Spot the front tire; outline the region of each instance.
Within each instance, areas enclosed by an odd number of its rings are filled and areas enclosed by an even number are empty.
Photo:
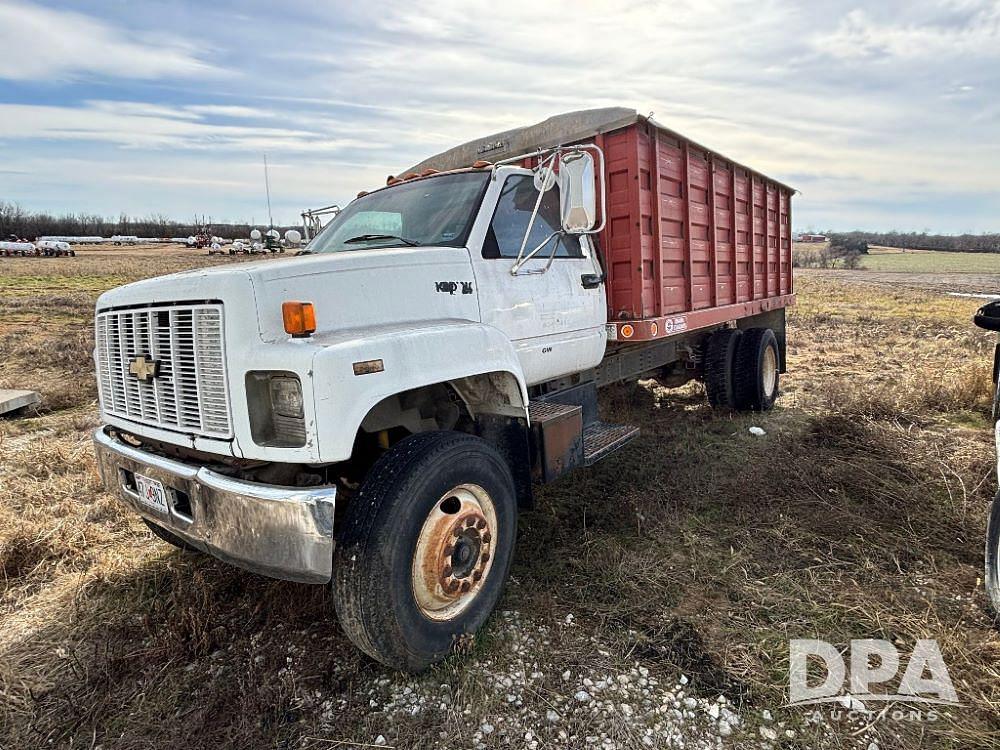
[[[1000,618],[1000,493],[998,493],[993,500],[987,525],[985,559],[985,587],[994,615]]]
[[[338,532],[332,585],[335,608],[344,632],[364,652],[389,667],[415,672],[447,657],[460,637],[473,634],[484,624],[499,600],[513,554],[516,532],[516,495],[511,471],[496,450],[482,439],[459,432],[428,432],[407,437],[387,451],[373,466],[357,494],[352,498]]]

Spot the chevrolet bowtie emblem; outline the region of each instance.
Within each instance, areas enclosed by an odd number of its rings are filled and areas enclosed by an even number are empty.
[[[148,383],[158,376],[159,372],[159,361],[148,359],[144,356],[139,356],[130,360],[129,372],[141,382]]]

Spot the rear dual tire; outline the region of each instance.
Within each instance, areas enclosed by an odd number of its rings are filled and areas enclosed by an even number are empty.
[[[780,362],[777,340],[772,330],[768,328],[752,328],[745,331],[740,341],[736,356],[734,380],[736,409],[743,411],[766,411],[772,408],[778,395]]]
[[[736,401],[734,375],[737,352],[742,335],[740,329],[726,328],[717,331],[710,335],[707,343],[705,357],[705,388],[710,405],[716,408],[735,408]]]
[[[773,331],[768,328],[753,328],[742,331],[738,329],[726,328],[713,332],[707,341],[705,353],[705,384],[709,402],[713,407],[734,409],[740,411],[765,411],[772,408],[779,392],[780,357],[777,340]]]

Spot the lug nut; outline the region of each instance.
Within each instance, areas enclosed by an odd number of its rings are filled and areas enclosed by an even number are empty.
[[[473,580],[477,582],[482,579],[482,573],[479,569],[473,573]]]
[[[467,581],[461,584],[461,589],[463,593],[465,593],[469,591],[471,587],[471,583]]]
[[[451,577],[452,575],[453,570],[451,566],[446,566],[442,572],[442,576],[445,578]]]
[[[488,532],[483,533],[481,538],[482,538],[483,543],[487,544],[491,542],[491,537],[492,539],[490,532],[486,531]]]
[[[482,529],[486,527],[486,523],[484,519],[479,519],[476,524],[477,529]]]

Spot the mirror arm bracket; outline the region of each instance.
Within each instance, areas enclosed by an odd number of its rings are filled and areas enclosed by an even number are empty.
[[[512,276],[523,275],[539,274],[547,272],[553,263],[558,247],[558,242],[553,243],[552,251],[545,266],[540,269],[535,269],[523,272],[520,270],[526,262],[536,256],[554,237],[558,236],[562,237],[566,233],[562,230],[556,230],[547,237],[533,250],[529,254],[522,258],[519,256],[511,268],[510,272]]]
[[[526,257],[524,254],[530,234],[536,219],[545,191],[539,190],[530,218],[524,233],[517,257],[511,271],[511,275],[517,275],[517,272],[524,263],[540,251],[553,235],[551,235],[530,253]],[[539,169],[545,168],[548,162],[554,162],[559,152],[555,151],[549,156],[542,160],[536,168]],[[547,265],[544,270],[549,270]]]

